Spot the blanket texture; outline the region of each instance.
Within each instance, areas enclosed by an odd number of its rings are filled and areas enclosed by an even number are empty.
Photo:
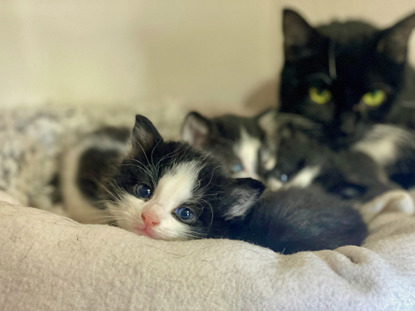
[[[179,137],[181,123],[189,108],[176,101],[167,100],[137,105],[103,107],[96,105],[81,107],[40,107],[3,110],[0,116],[0,191],[0,239],[0,310],[17,310],[415,310],[415,224],[413,200],[405,191],[388,192],[361,207],[362,214],[369,225],[370,233],[362,247],[346,246],[331,251],[303,252],[292,255],[284,255],[244,242],[224,240],[198,240],[182,242],[158,241],[136,235],[121,229],[103,225],[83,225],[50,211],[63,213],[52,200],[55,189],[54,177],[59,169],[61,156],[81,135],[103,125],[116,125],[133,126],[135,113],[143,114],[151,119],[166,139]],[[200,106],[202,113],[207,111]]]
[[[363,211],[370,220],[369,224],[370,234],[362,247],[346,246],[331,251],[303,252],[292,255],[284,255],[244,242],[224,240],[197,240],[182,242],[158,241],[136,235],[118,228],[101,225],[83,225],[61,216],[37,209],[22,206],[10,201],[4,194],[0,194],[0,304],[3,310],[290,310],[415,310],[415,217],[405,214],[414,210],[412,201],[405,192],[395,191],[382,196],[364,206]]]
[[[92,104],[78,107],[43,105],[13,109],[2,109],[0,115],[0,189],[12,195],[24,204],[50,210],[54,207],[51,198],[55,190],[53,180],[56,173],[59,169],[61,154],[84,134],[103,126],[122,126],[133,127],[136,114],[143,114],[150,118],[166,139],[177,139],[180,135],[180,126],[187,111],[185,102],[177,99],[168,99],[140,104],[104,105]]]

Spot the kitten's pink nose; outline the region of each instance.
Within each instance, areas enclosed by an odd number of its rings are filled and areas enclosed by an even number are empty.
[[[146,227],[153,227],[159,225],[160,223],[159,217],[154,213],[149,211],[146,211],[142,213],[142,219]]]

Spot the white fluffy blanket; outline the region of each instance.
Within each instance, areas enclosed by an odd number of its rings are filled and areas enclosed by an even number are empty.
[[[101,225],[83,225],[66,218],[41,210],[7,203],[8,199],[4,194],[0,194],[0,241],[0,303],[2,310],[289,310],[415,310],[415,218],[403,212],[413,212],[414,207],[407,193],[397,191],[385,194],[364,207],[366,217],[370,220],[370,235],[361,247],[347,246],[331,251],[305,252],[289,255],[282,255],[269,250],[242,242],[225,240],[196,240],[184,242],[165,242],[138,236],[118,228]]]
[[[369,224],[370,234],[361,247],[347,246],[332,251],[304,252],[291,255],[283,255],[243,242],[223,240],[202,240],[182,242],[157,241],[135,235],[118,228],[101,225],[83,225],[44,210],[27,207],[35,205],[46,210],[52,208],[50,197],[54,185],[47,186],[59,166],[59,157],[66,147],[82,133],[103,124],[115,124],[132,125],[135,113],[146,114],[166,137],[176,137],[186,110],[182,105],[154,105],[109,109],[98,108],[78,109],[67,108],[30,110],[23,109],[4,111],[0,115],[0,191],[0,246],[0,310],[17,310],[415,310],[415,222],[413,201],[407,193],[400,191],[387,193],[362,207],[362,213]]]

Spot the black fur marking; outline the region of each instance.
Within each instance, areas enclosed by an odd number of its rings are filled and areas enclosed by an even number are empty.
[[[270,248],[275,251],[289,254],[301,251],[328,249],[333,249],[343,245],[360,245],[367,234],[367,229],[358,212],[350,207],[347,203],[314,188],[301,189],[295,188],[283,189],[276,192],[265,192],[257,203],[243,219],[236,219],[232,222],[229,232],[229,237],[244,240]]]
[[[117,161],[120,155],[118,150],[106,150],[91,148],[83,153],[80,157],[77,178],[77,183],[81,192],[94,206],[101,209],[105,208],[99,200],[102,199],[101,190],[101,184],[112,167]]]

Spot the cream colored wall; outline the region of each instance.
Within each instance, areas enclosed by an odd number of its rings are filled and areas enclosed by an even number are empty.
[[[284,5],[296,8],[312,23],[330,20],[334,17],[341,19],[363,17],[379,25],[386,26],[415,9],[415,0],[380,1],[279,0],[211,0],[207,1],[187,0],[137,0],[126,2],[107,0],[74,1],[70,0],[45,0],[36,2],[29,0],[2,0],[0,4],[0,70],[0,105],[28,104],[47,101],[53,103],[124,102],[169,97],[181,97],[195,101],[225,103],[240,103],[263,82],[275,77],[282,61],[281,9]],[[268,87],[269,97],[275,93],[274,88]],[[415,60],[415,47],[411,57]]]

